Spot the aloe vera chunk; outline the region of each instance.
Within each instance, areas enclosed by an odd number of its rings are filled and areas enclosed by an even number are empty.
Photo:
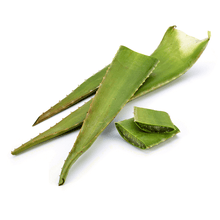
[[[74,145],[67,158],[64,163],[60,177],[59,184],[60,186],[64,183],[69,171],[69,170],[74,163],[84,152],[90,148],[93,143],[102,132],[124,106],[135,92],[151,73],[158,63],[159,61],[156,59],[133,51],[123,46],[122,45],[119,49],[99,87],[99,88],[92,102],[87,115]]]
[[[160,62],[155,69],[139,89],[135,93],[130,99],[129,101],[139,97],[148,93],[162,86],[167,84],[172,81],[184,74],[196,61],[200,56],[206,47],[210,39],[210,34],[208,31],[208,38],[201,40],[191,37],[180,31],[175,28],[174,26],[168,28],[161,42],[158,47],[152,55],[160,61]],[[83,105],[78,109],[70,114],[65,119],[43,133],[13,151],[12,150],[12,154],[17,154],[29,148],[52,138],[58,136],[76,128],[81,126],[83,122],[91,104],[92,100],[91,100]],[[183,60],[180,58],[183,56]]]
[[[138,107],[134,107],[134,121],[138,127],[142,130],[146,132],[170,132],[176,129],[172,122],[169,115],[166,112],[143,108]]]
[[[147,133],[142,130],[135,124],[134,119],[135,118],[131,118],[120,122],[115,123],[116,125],[116,127],[120,135],[129,143],[133,145],[142,149],[146,149],[156,145],[174,136],[178,133],[179,133],[179,129],[176,127],[174,128],[176,129],[171,132],[167,133],[157,133],[155,132]]]

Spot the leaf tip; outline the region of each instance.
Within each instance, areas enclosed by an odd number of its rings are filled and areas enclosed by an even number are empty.
[[[60,186],[64,184],[65,181],[64,178],[60,178],[58,185]]]
[[[15,155],[14,151],[11,151],[11,154],[14,155]]]

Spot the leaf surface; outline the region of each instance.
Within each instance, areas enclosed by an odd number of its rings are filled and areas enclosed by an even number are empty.
[[[133,51],[123,46],[122,45],[119,49],[99,87],[99,88],[91,104],[81,129],[75,143],[66,160],[63,166],[62,171],[60,176],[59,185],[61,185],[64,183],[70,168],[73,164],[84,152],[90,148],[93,143],[101,133],[114,118],[123,107],[151,73],[158,63],[159,61],[155,58],[143,55]]]
[[[103,78],[109,66],[107,66],[89,78],[83,83],[79,86],[62,100],[48,110],[38,117],[38,118],[33,125],[34,126],[47,119],[64,110],[74,105],[84,99],[94,94],[97,90],[99,86],[99,85]]]

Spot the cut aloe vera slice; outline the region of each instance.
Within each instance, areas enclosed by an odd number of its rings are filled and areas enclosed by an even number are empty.
[[[169,115],[166,112],[162,111],[158,111],[150,109],[135,107],[134,108],[134,121],[138,127],[142,130],[146,132],[170,132],[176,129],[172,122]]]
[[[139,148],[143,149],[147,149],[152,147],[174,136],[181,131],[175,126],[173,127],[175,128],[173,131],[164,133],[165,132],[160,133],[156,132],[147,133],[142,130],[138,127],[134,121],[134,117],[129,119],[118,122],[115,123],[117,129],[122,138],[128,142],[129,143]]]

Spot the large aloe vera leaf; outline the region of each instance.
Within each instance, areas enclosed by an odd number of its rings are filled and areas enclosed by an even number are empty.
[[[38,118],[33,125],[33,126],[45,120],[62,111],[70,107],[84,99],[88,97],[96,92],[99,86],[99,85],[103,78],[109,66],[107,66],[89,78],[83,83],[79,86],[62,100],[38,117]]]
[[[90,148],[93,143],[101,133],[114,118],[123,107],[137,90],[143,83],[153,70],[156,66],[159,61],[155,58],[143,55],[133,51],[123,46],[121,46],[118,51],[109,68],[94,98],[92,102],[76,141],[65,162],[60,176],[59,185],[62,185],[65,181],[69,170],[73,164],[84,152]]]
[[[210,38],[210,33],[207,39],[201,40],[191,37],[178,30],[174,26],[168,28],[160,44],[153,54],[158,60],[161,60],[157,67],[143,84],[136,92],[133,96],[129,101],[139,97],[152,91],[170,82],[179,77],[187,71],[196,61],[200,56],[206,47]],[[68,115],[65,119],[43,133],[32,139],[13,151],[12,150],[12,154],[17,154],[37,144],[58,136],[76,128],[80,126],[83,122],[91,104],[92,100],[91,100],[85,104],[75,111]],[[183,63],[181,57],[185,58]],[[191,50],[189,46],[189,45],[191,45]]]
[[[210,37],[210,32],[208,38],[203,40],[199,40],[193,37],[187,35],[179,30],[175,29],[175,25],[171,27],[169,27],[162,40],[158,47],[151,56],[152,56],[160,60],[160,64],[159,65],[154,73],[142,87],[135,94],[132,99],[136,98],[153,90],[158,87],[162,86],[184,74],[196,61],[199,57],[205,48]],[[66,109],[87,97],[94,94],[102,80],[109,65],[108,65],[88,79],[76,89],[65,98],[40,116],[38,118],[34,124],[35,125]]]
[[[208,38],[203,40],[199,40],[191,36],[187,35],[183,32],[176,29],[176,26],[171,26],[166,32],[160,44],[157,49],[150,55],[156,58],[161,61],[155,70],[148,79],[139,89],[131,99],[132,100],[145,94],[172,81],[177,78],[184,74],[188,69],[192,67],[197,60],[205,49],[210,39],[211,34],[212,33],[208,32]]]
[[[181,131],[175,126],[174,127],[175,129],[170,132],[164,132],[158,133],[160,132],[155,132],[147,133],[142,130],[138,127],[134,121],[134,118],[130,118],[130,119],[125,120],[115,123],[117,129],[120,135],[129,143],[133,145],[142,149],[147,149],[160,143],[174,136]]]

